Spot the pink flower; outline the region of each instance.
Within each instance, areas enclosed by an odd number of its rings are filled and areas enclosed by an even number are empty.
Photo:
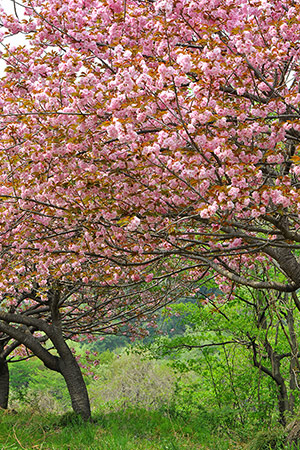
[[[141,220],[137,217],[135,216],[127,226],[126,229],[129,231],[135,231],[138,227],[140,224]]]
[[[153,277],[153,274],[150,274],[145,277],[145,281],[148,283],[152,281]]]
[[[183,71],[185,72],[189,72],[191,69],[191,59],[190,55],[186,54],[179,54],[177,58],[177,62],[180,66]]]
[[[231,187],[228,192],[228,195],[232,197],[234,199],[236,199],[240,193],[240,189],[236,187]]]
[[[135,281],[139,281],[140,279],[140,275],[138,273],[134,273],[131,277],[132,280]]]

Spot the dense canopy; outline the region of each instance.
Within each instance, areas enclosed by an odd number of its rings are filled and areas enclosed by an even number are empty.
[[[25,33],[29,45],[16,48],[6,47],[2,56],[7,62],[6,76],[1,80],[1,287],[13,290],[18,286],[46,285],[53,278],[65,283],[73,283],[75,279],[86,285],[114,285],[129,279],[150,281],[159,273],[169,274],[189,267],[191,277],[197,279],[211,270],[217,271],[221,288],[228,290],[232,281],[260,288],[270,287],[291,292],[300,286],[300,267],[296,258],[300,237],[298,232],[300,198],[298,191],[299,163],[298,146],[299,136],[299,6],[292,1],[140,1],[37,1],[23,2],[26,7],[24,21],[1,12],[3,44],[7,35]],[[274,281],[269,280],[265,269],[270,263],[282,274]]]

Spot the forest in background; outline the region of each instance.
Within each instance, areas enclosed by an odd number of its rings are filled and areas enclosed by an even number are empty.
[[[221,303],[209,301],[209,293],[218,289],[211,283],[210,287],[202,287],[195,298],[187,297],[165,308],[159,315],[156,325],[147,338],[133,342],[123,336],[108,336],[93,343],[74,343],[74,351],[82,369],[90,397],[92,413],[95,423],[89,439],[91,449],[132,449],[133,441],[143,449],[202,449],[221,450],[242,449],[257,450],[296,449],[299,436],[298,416],[300,408],[299,390],[291,384],[291,368],[294,362],[291,347],[289,314],[293,316],[294,333],[299,334],[299,319],[292,302],[285,298],[279,304],[245,289],[238,292],[234,301]],[[13,420],[30,420],[37,428],[37,418],[44,418],[50,441],[39,436],[40,448],[56,448],[71,437],[60,437],[60,444],[51,438],[54,416],[57,429],[61,429],[62,434],[67,433],[68,427],[78,427],[78,418],[70,415],[71,403],[63,378],[59,374],[51,373],[35,357],[26,361],[9,364],[11,389],[9,411],[15,411],[16,415]],[[289,410],[284,412],[284,422],[280,409],[280,386],[272,376],[272,360],[266,351],[272,347],[273,355],[280,355],[280,374],[286,386],[288,400],[293,402],[293,416]],[[4,433],[9,429],[10,413],[2,416],[2,438],[7,443],[16,442],[16,436],[4,437]],[[37,433],[30,431],[25,439],[18,438],[23,448],[31,448]],[[111,434],[106,444],[97,442],[97,430],[100,426]],[[84,445],[86,429],[82,423],[82,443],[74,442],[70,448],[79,449]],[[130,435],[135,426],[141,427],[134,431],[134,440]],[[149,421],[155,426],[146,431]],[[118,442],[118,435],[126,440]]]

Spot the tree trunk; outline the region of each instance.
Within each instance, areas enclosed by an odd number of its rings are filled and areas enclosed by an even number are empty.
[[[250,339],[252,347],[253,353],[253,360],[254,366],[258,368],[267,375],[271,377],[275,382],[277,386],[277,392],[279,415],[279,421],[284,427],[286,424],[286,412],[289,411],[289,402],[287,390],[286,386],[285,381],[280,372],[280,365],[281,357],[273,349],[266,338],[263,344],[266,350],[270,361],[272,366],[272,370],[262,365],[260,361],[258,361],[257,356],[257,351],[256,347],[255,338],[251,338],[249,334],[248,336]]]
[[[278,392],[278,403],[280,418],[280,422],[284,427],[286,424],[286,420],[285,415],[288,410],[289,412],[289,402],[287,390],[284,378],[281,374],[280,368],[281,364],[281,355],[278,355],[276,351],[275,352],[267,339],[264,340],[264,346],[267,352],[270,361],[272,366],[272,377],[277,384]]]
[[[8,404],[9,390],[9,371],[7,361],[1,355],[0,358],[0,408],[5,409],[7,409]]]
[[[52,329],[49,336],[59,355],[59,369],[66,382],[70,396],[74,412],[78,414],[86,421],[90,419],[91,417],[90,403],[85,383],[79,366],[75,358],[67,344],[63,335],[62,328],[61,319],[59,311],[60,291],[59,289],[54,289],[49,292],[49,298],[51,306],[52,325]]]
[[[299,346],[298,345],[297,336],[294,324],[294,318],[292,309],[288,309],[286,318],[289,332],[289,343],[291,348],[290,369],[290,387],[291,391],[289,401],[289,408],[292,415],[294,412],[295,401],[295,397],[294,393],[298,388],[297,374],[300,368],[298,356],[298,350]]]
[[[72,354],[68,348],[70,354],[61,356],[59,361],[60,371],[64,378],[69,392],[74,412],[80,415],[84,421],[90,420],[91,416],[90,404],[88,395],[85,383],[79,366],[75,358]]]
[[[280,377],[280,381],[277,382],[278,390],[278,402],[279,412],[280,420],[279,418],[280,423],[284,426],[286,425],[286,416],[285,418],[286,412],[290,411],[289,410],[289,401],[286,387],[284,381],[282,377]]]

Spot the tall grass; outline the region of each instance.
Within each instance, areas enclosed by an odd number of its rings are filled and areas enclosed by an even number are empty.
[[[229,439],[211,438],[209,430],[199,429],[196,422],[184,423],[180,420],[170,418],[165,414],[155,411],[148,411],[141,409],[129,409],[122,411],[109,413],[99,412],[95,414],[92,423],[84,423],[77,417],[69,413],[61,416],[49,414],[44,415],[33,412],[8,413],[1,411],[0,416],[0,450],[30,449],[37,450],[165,450],[198,450],[202,449],[223,450],[238,448],[233,446],[229,447],[230,443]]]

